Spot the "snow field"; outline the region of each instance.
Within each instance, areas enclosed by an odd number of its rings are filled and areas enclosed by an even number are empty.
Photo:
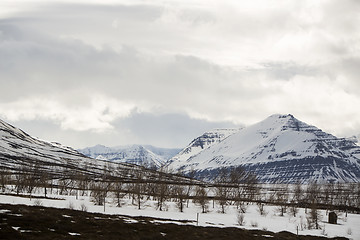
[[[360,223],[360,214],[348,214],[346,218],[344,213],[338,213],[338,224],[335,225],[327,223],[327,216],[325,210],[321,210],[321,216],[320,227],[323,229],[306,229],[305,226],[307,222],[306,217],[305,209],[299,207],[297,216],[293,217],[290,213],[286,213],[281,217],[276,206],[265,205],[265,210],[266,214],[260,215],[257,204],[250,204],[246,205],[246,212],[244,215],[244,225],[240,227],[237,221],[238,211],[235,206],[228,206],[225,214],[220,213],[220,209],[216,202],[213,209],[213,201],[209,202],[208,207],[208,213],[202,214],[200,206],[196,205],[190,201],[189,206],[184,208],[183,214],[176,207],[176,202],[166,201],[165,211],[160,211],[156,209],[156,201],[149,200],[143,203],[141,210],[138,210],[136,205],[131,205],[131,199],[123,198],[121,207],[117,207],[113,200],[110,196],[106,200],[105,211],[103,206],[98,206],[93,204],[88,196],[79,196],[77,200],[75,196],[71,196],[47,195],[56,198],[63,198],[64,200],[29,198],[6,195],[0,194],[0,203],[11,204],[40,205],[45,207],[68,208],[79,210],[86,208],[87,212],[125,215],[132,217],[142,216],[165,219],[163,220],[154,220],[154,222],[163,223],[188,224],[202,226],[225,227],[237,227],[245,229],[255,229],[266,230],[274,232],[287,231],[301,235],[312,235],[332,237],[341,236],[356,240],[360,238],[360,230],[358,227]],[[132,223],[137,220],[129,218],[127,222]],[[185,220],[190,222],[184,223],[180,222],[177,220]],[[199,223],[196,222],[198,212],[199,214]]]

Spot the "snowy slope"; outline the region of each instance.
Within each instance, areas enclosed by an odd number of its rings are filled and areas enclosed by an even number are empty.
[[[95,205],[89,196],[84,196],[77,198],[75,196],[61,195],[50,195],[53,199],[39,199],[35,201],[27,197],[4,195],[0,194],[0,202],[7,204],[17,204],[33,206],[40,201],[43,207],[48,207],[66,209],[71,205],[74,209],[80,209],[85,205],[88,212],[98,213],[113,214],[118,215],[117,218],[126,220],[129,224],[134,223],[140,223],[145,224],[147,223],[135,218],[142,217],[158,218],[159,219],[149,221],[159,224],[168,224],[191,225],[205,227],[234,227],[252,230],[259,229],[277,232],[286,231],[301,235],[313,235],[331,238],[336,237],[344,237],[355,240],[360,239],[360,228],[358,227],[360,220],[360,214],[348,213],[346,218],[345,213],[338,212],[338,224],[332,224],[328,223],[328,216],[326,210],[320,210],[320,219],[321,229],[312,229],[310,230],[305,227],[307,214],[305,208],[299,208],[296,217],[289,213],[285,213],[285,216],[279,216],[278,210],[277,206],[267,205],[264,207],[266,214],[260,215],[257,204],[248,204],[244,216],[245,221],[243,226],[239,226],[237,219],[238,210],[235,205],[229,206],[226,210],[225,214],[221,213],[220,205],[216,204],[214,209],[210,204],[207,213],[201,214],[201,207],[189,200],[189,206],[184,208],[184,212],[180,213],[174,200],[167,202],[167,211],[161,211],[157,210],[157,202],[153,200],[147,200],[146,207],[139,210],[133,205],[131,199],[127,198],[122,199],[122,208],[117,207],[115,202],[110,198],[107,199],[106,210],[103,206]],[[2,222],[6,222],[6,210],[0,210],[4,217]],[[63,215],[67,218],[71,219],[71,215]],[[268,235],[264,235],[271,239],[275,239]],[[164,232],[166,232],[166,226],[164,226]],[[71,232],[77,232],[75,228]],[[109,218],[104,214],[105,219]],[[311,211],[307,210],[308,214]]]
[[[179,149],[171,149],[157,148],[149,145],[145,146],[137,145],[124,146],[114,147],[108,147],[101,145],[95,145],[97,146],[81,149],[78,150],[78,151],[89,157],[103,160],[107,160],[115,162],[123,162],[135,164],[145,166],[158,168],[164,165],[167,160],[181,150]]]
[[[350,137],[347,138],[347,140],[353,141],[355,143],[359,146],[360,146],[360,134],[356,135],[354,135]]]
[[[71,148],[63,146],[58,143],[51,143],[34,138],[21,130],[1,120],[0,121],[0,166],[10,169],[18,169],[24,164],[28,165],[32,162],[42,163],[43,167],[45,165],[49,168],[59,168],[64,165],[72,166],[75,168],[79,165],[79,161],[83,163],[91,163],[90,159]]]
[[[218,143],[232,134],[236,132],[240,131],[240,129],[215,129],[210,131],[206,132],[192,141],[189,145],[177,154],[177,155],[173,157],[167,162],[167,166],[171,169],[178,169],[190,158],[198,154],[209,147]]]
[[[100,159],[92,159],[80,153],[69,147],[65,147],[58,143],[51,143],[34,138],[23,131],[1,120],[0,121],[0,171],[7,170],[15,173],[19,172],[23,173],[24,171],[27,173],[38,171],[44,172],[52,178],[72,178],[74,174],[85,174],[92,177],[102,177],[105,169],[115,177],[119,177],[123,179],[133,180],[136,176],[136,171],[141,171],[145,179],[155,179],[160,173],[155,171],[146,169],[143,167],[127,163],[121,163],[105,161]],[[165,176],[168,181],[189,181],[186,179],[168,174]]]
[[[356,145],[353,141],[342,139],[326,133],[315,127],[307,124],[298,120],[291,115],[278,115],[273,115],[258,123],[243,129],[235,133],[195,155],[170,164],[170,167],[187,172],[193,169],[197,171],[198,176],[202,175],[209,179],[214,178],[219,167],[229,167],[242,165],[256,173],[260,181],[265,182],[280,182],[287,183],[300,181],[301,182],[317,181],[322,182],[342,181],[349,182],[360,182],[360,147]]]

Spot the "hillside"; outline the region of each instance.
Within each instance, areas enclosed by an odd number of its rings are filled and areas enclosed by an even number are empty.
[[[119,163],[90,158],[69,147],[63,146],[58,143],[51,143],[34,138],[23,131],[1,120],[0,121],[0,171],[18,175],[27,174],[46,175],[48,179],[73,179],[78,177],[84,175],[93,179],[102,178],[104,174],[126,181],[131,181],[135,179],[138,172],[141,172],[143,179],[156,179],[160,173],[156,171],[147,169],[141,166],[127,163]],[[161,174],[168,181],[186,181],[186,179],[168,174]]]
[[[192,168],[196,173],[196,177],[204,177],[207,179],[214,179],[220,167],[226,167],[243,166],[256,174],[261,182],[273,183],[276,182],[284,183],[307,182],[360,182],[360,147],[353,142],[342,138],[338,138],[304,122],[300,121],[291,115],[273,115],[258,123],[236,132],[194,155],[188,157],[184,154],[170,160],[169,167],[179,171],[189,172]]]
[[[166,164],[170,169],[180,169],[183,163],[189,159],[212,146],[217,144],[229,136],[241,130],[239,129],[234,129],[228,128],[230,129],[216,129],[206,132],[200,136],[191,141],[191,143],[168,161]]]

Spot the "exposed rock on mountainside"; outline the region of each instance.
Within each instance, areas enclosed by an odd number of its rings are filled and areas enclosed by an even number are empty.
[[[86,175],[93,178],[102,177],[104,173],[109,174],[114,178],[119,178],[123,181],[131,181],[136,178],[137,172],[141,171],[142,179],[156,179],[160,174],[164,177],[165,181],[187,181],[186,179],[168,174],[160,173],[156,171],[145,169],[144,167],[126,163],[119,163],[90,158],[80,153],[69,147],[65,147],[58,143],[51,143],[34,138],[23,131],[1,120],[0,121],[0,172],[19,174],[28,174],[45,175],[50,179],[73,179],[80,175]]]
[[[200,136],[194,139],[187,147],[182,150],[175,156],[168,161],[167,164],[171,169],[179,169],[185,161],[198,154],[204,150],[212,146],[217,144],[232,134],[233,134],[239,131],[241,129],[234,129],[228,128],[230,129],[216,129],[206,132]]]
[[[267,182],[271,183],[278,182],[284,183],[307,182],[360,182],[360,147],[353,142],[343,138],[338,138],[315,127],[300,121],[291,115],[278,115],[273,115],[258,123],[236,132],[194,155],[186,156],[186,147],[181,153],[170,160],[169,167],[178,170],[188,172],[193,169],[196,173],[196,177],[204,177],[207,179],[213,179],[221,167],[243,166],[256,174],[261,182]]]

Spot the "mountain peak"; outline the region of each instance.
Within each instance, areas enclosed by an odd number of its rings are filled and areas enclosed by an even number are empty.
[[[243,166],[257,174],[261,181],[266,182],[275,182],[279,181],[285,183],[298,182],[322,181],[329,182],[333,181],[350,182],[356,182],[360,181],[360,148],[352,142],[342,138],[338,138],[319,129],[314,126],[305,123],[297,119],[292,115],[274,114],[262,121],[238,131],[216,142],[207,148],[202,149],[198,148],[196,154],[189,155],[186,151],[189,147],[184,149],[169,165],[169,167],[186,172],[192,169],[199,172],[199,177],[204,177],[210,179],[217,171],[220,167],[228,167]]]
[[[299,120],[295,118],[292,114],[274,114],[272,115],[271,115],[262,121],[263,122],[270,122],[272,124],[276,124],[274,123],[281,124],[285,124],[291,122],[300,122]]]
[[[276,113],[278,114],[273,114],[268,117],[269,118],[293,118],[295,117],[291,114],[282,114]]]
[[[93,158],[115,162],[123,162],[130,163],[152,167],[158,168],[164,165],[165,161],[166,161],[180,151],[180,149],[172,149],[158,148],[149,145],[145,146],[137,144],[132,144],[132,145],[112,147],[107,147],[102,145],[98,145],[91,147],[77,150],[87,156]]]

